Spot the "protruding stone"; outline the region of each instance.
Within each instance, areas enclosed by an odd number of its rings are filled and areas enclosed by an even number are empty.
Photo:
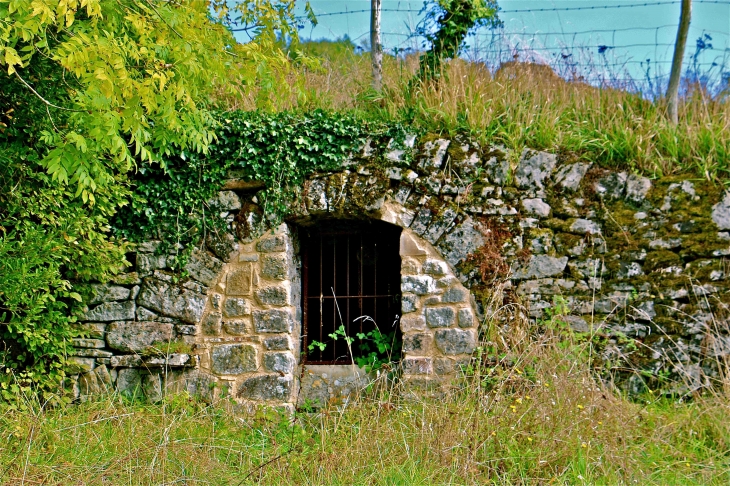
[[[287,374],[293,372],[295,365],[295,360],[292,354],[288,352],[277,352],[273,353],[266,353],[264,356],[264,365],[266,370],[276,372]]]
[[[257,311],[253,311],[253,321],[256,332],[269,333],[287,333],[291,332],[292,320],[290,312],[286,310],[272,309],[273,310]]]
[[[427,259],[423,266],[423,272],[427,274],[437,276],[441,276],[446,275],[448,271],[446,263],[437,260],[431,259]]]
[[[590,167],[590,164],[584,163],[576,163],[561,167],[556,173],[555,180],[557,186],[570,191],[577,191],[582,180]]]
[[[134,301],[126,301],[124,302],[106,302],[99,305],[87,312],[85,316],[85,320],[92,321],[104,321],[104,322],[120,320],[133,320],[135,317],[135,313],[136,307]]]
[[[256,290],[255,294],[256,298],[260,304],[279,306],[287,305],[289,302],[287,289],[285,287],[273,286],[266,287]]]
[[[441,239],[438,244],[441,253],[450,264],[455,267],[484,244],[484,238],[480,231],[477,229],[476,224],[471,218],[466,218],[463,222],[443,237]]]
[[[224,344],[214,346],[211,355],[212,371],[217,374],[232,375],[254,371],[258,368],[257,359],[257,351],[255,347],[249,344]]]
[[[420,162],[418,166],[429,170],[435,170],[440,168],[448,148],[450,144],[450,140],[442,139],[438,139],[433,141],[429,141],[424,144],[423,150],[425,157]]]
[[[435,291],[435,282],[432,277],[425,275],[413,275],[411,276],[403,276],[401,279],[401,291],[413,293],[417,295],[426,295]]]
[[[442,353],[448,355],[467,354],[471,354],[474,350],[476,346],[476,341],[474,333],[470,331],[458,329],[440,329],[435,332],[435,340],[436,346],[440,349]]]
[[[449,327],[455,323],[455,313],[453,308],[449,307],[426,308],[426,321],[429,327],[433,328],[444,327]]]
[[[139,352],[144,350],[153,344],[172,341],[173,336],[173,325],[168,323],[152,322],[112,322],[107,329],[106,339],[108,347],[116,350],[128,352]]]
[[[557,160],[556,155],[544,152],[537,152],[526,148],[523,153],[515,174],[515,179],[519,188],[541,190],[545,187],[544,183],[551,175],[555,167]]]
[[[232,318],[239,317],[250,314],[250,308],[248,302],[243,298],[228,297],[225,301],[224,306],[223,314],[228,318]]]
[[[236,397],[251,400],[269,400],[284,401],[288,400],[291,394],[293,377],[289,376],[283,377],[277,374],[271,375],[261,375],[246,379],[241,383],[236,392]]]
[[[92,348],[101,349],[105,347],[105,341],[102,339],[92,339],[76,338],[72,340],[72,346],[76,348]]]
[[[129,396],[140,396],[142,393],[142,378],[139,370],[134,368],[125,368],[118,371],[116,383],[116,390],[121,394]]]

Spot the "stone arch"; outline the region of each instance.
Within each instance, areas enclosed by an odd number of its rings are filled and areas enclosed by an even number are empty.
[[[283,405],[297,403],[300,377],[306,397],[322,401],[343,398],[369,381],[363,372],[352,373],[352,366],[301,368],[300,340],[302,329],[301,286],[296,225],[325,213],[308,212],[296,214],[288,221],[256,238],[240,243],[212,280],[195,339],[201,371],[209,374],[243,404],[265,403]],[[402,307],[401,330],[403,334],[402,370],[405,381],[438,382],[454,375],[460,366],[468,361],[477,341],[474,301],[451,267],[432,245],[408,228],[403,228],[400,239]],[[368,217],[398,225],[398,215],[407,211],[396,202],[382,203],[377,211],[354,213],[359,218]],[[351,215],[337,212],[336,216]]]

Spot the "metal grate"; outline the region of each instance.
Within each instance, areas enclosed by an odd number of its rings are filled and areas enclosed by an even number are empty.
[[[401,229],[378,221],[366,222],[327,220],[313,227],[302,228],[300,235],[302,262],[302,300],[304,329],[302,343],[302,354],[308,364],[349,364],[353,362],[348,347],[343,339],[335,340],[328,336],[344,324],[347,336],[370,332],[377,325],[381,332],[399,331],[398,317],[401,309],[399,240]],[[308,349],[309,344],[314,341],[325,343],[325,349]],[[356,341],[352,346],[352,353],[356,358],[362,353]],[[361,316],[370,316],[375,322],[364,319],[356,319]]]

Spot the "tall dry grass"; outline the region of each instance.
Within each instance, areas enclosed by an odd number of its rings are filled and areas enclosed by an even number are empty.
[[[299,412],[292,417],[264,410],[252,415],[241,411],[228,401],[206,404],[184,395],[167,397],[163,403],[155,405],[134,402],[112,395],[71,407],[43,411],[37,402],[30,413],[5,412],[0,418],[0,476],[4,484],[383,484],[728,484],[730,474],[730,401],[718,391],[685,403],[649,396],[631,403],[595,380],[588,363],[589,344],[551,331],[547,325],[538,332],[525,318],[520,305],[495,305],[504,301],[495,297],[480,334],[484,337],[473,365],[447,389],[415,389],[386,379],[355,400],[314,412]]]
[[[518,152],[525,147],[555,151],[586,159],[607,167],[619,167],[655,176],[691,171],[699,177],[726,181],[730,167],[730,103],[726,95],[712,100],[702,89],[690,87],[679,105],[680,123],[675,127],[666,121],[666,104],[663,100],[649,101],[636,94],[609,88],[598,89],[578,81],[568,82],[554,74],[548,67],[529,64],[509,63],[493,75],[482,65],[455,59],[446,65],[440,83],[412,84],[418,64],[415,55],[400,59],[385,56],[382,93],[370,89],[370,64],[367,55],[356,54],[336,43],[314,43],[309,49],[319,62],[320,68],[304,67],[283,77],[275,89],[240,91],[234,94],[222,94],[217,101],[229,109],[311,110],[315,109],[356,111],[366,117],[404,121],[417,130],[448,134],[466,133],[486,144],[501,144]]]

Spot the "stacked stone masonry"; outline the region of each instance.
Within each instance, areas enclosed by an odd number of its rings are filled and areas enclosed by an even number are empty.
[[[156,400],[168,390],[183,390],[206,396],[229,395],[244,405],[266,404],[296,405],[300,386],[324,400],[365,383],[359,375],[346,379],[338,372],[302,369],[300,358],[301,312],[297,227],[324,217],[380,220],[400,226],[403,354],[401,367],[405,382],[447,383],[470,358],[478,342],[478,329],[493,278],[507,280],[508,297],[523,303],[532,319],[540,322],[564,308],[569,312],[562,320],[575,332],[601,336],[603,367],[624,378],[623,384],[636,391],[652,376],[669,373],[682,378],[689,389],[699,388],[718,371],[711,364],[730,355],[727,309],[730,298],[730,193],[706,181],[675,177],[653,180],[625,172],[606,171],[584,161],[565,161],[550,153],[527,150],[515,155],[499,147],[482,147],[470,141],[427,138],[416,145],[415,137],[406,137],[405,146],[370,142],[334,173],[313,174],[298,191],[286,222],[273,230],[262,228],[256,193],[231,180],[217,202],[230,226],[230,234],[208,239],[191,257],[181,280],[168,269],[168,257],[153,240],[139,246],[134,267],[110,284],[97,286],[83,325],[89,337],[75,341],[79,376],[68,384],[80,398],[106,389],[137,390]],[[498,229],[503,236],[497,249],[509,271],[482,279],[477,257],[496,241],[488,232]],[[234,237],[236,220],[261,230],[240,242]],[[629,368],[642,373],[622,373]]]

